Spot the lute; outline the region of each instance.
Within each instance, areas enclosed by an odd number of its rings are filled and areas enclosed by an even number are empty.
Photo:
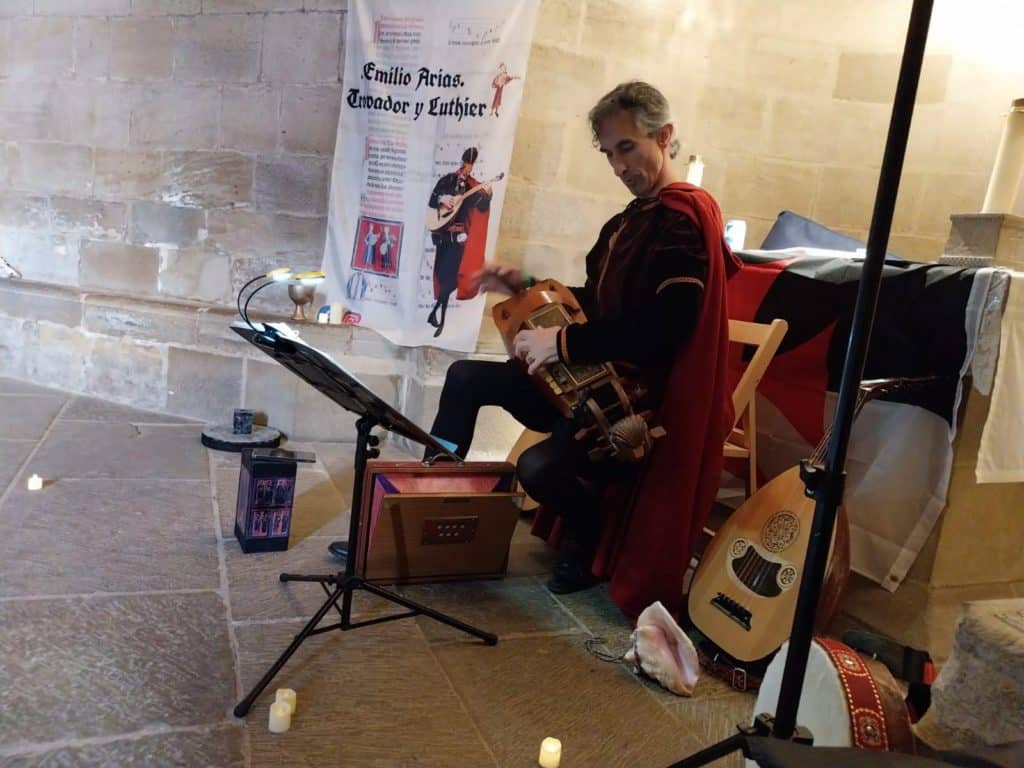
[[[693,625],[718,648],[741,662],[762,662],[777,651],[790,636],[816,502],[807,495],[798,465],[770,480],[730,515],[700,558],[687,598],[688,614]],[[816,631],[823,632],[837,612],[850,570],[849,527],[844,507],[839,506],[830,549],[830,557],[816,615]],[[862,382],[855,413],[878,395],[935,378],[923,379],[888,379]],[[823,466],[832,429],[830,425],[807,463],[813,466]]]
[[[460,195],[455,195],[451,207],[440,206],[437,208],[427,207],[426,220],[426,226],[431,232],[439,231],[449,224],[467,199],[484,188],[486,184],[491,184],[502,180],[506,174],[501,173],[486,182],[479,184]]]

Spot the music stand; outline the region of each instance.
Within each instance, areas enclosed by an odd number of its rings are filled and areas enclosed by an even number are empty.
[[[367,460],[379,456],[379,437],[370,433],[378,426],[434,449],[440,455],[458,461],[462,461],[438,441],[374,394],[333,359],[298,338],[268,325],[234,323],[230,328],[342,407],[358,415],[354,465],[355,469],[349,532],[349,542],[359,541],[362,488]],[[348,557],[343,570],[335,574],[319,575],[280,574],[280,582],[299,581],[319,583],[327,595],[322,605],[254,687],[234,708],[234,714],[239,717],[246,715],[253,703],[307,637],[336,629],[344,631],[380,623],[423,615],[477,637],[493,647],[497,642],[496,636],[367,581],[355,573],[356,558]],[[351,620],[352,595],[355,590],[364,590],[410,610],[405,612],[357,622]],[[340,622],[323,627],[316,626],[332,608],[339,612]]]

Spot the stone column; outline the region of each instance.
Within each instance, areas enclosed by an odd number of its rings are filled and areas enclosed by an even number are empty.
[[[1010,214],[992,213],[954,214],[950,217],[952,225],[945,249],[946,257],[972,257],[981,260],[990,260],[989,266],[1002,266],[1024,271],[1024,218]]]

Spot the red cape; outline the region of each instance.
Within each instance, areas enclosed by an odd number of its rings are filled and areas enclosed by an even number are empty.
[[[458,274],[458,281],[456,297],[460,300],[466,300],[471,299],[478,295],[479,289],[472,289],[472,277],[484,267],[485,253],[489,220],[489,211],[481,211],[474,208],[469,214],[467,223],[469,232]]]
[[[602,502],[603,528],[601,541],[593,566],[594,575],[610,580],[610,595],[626,616],[633,619],[646,607],[659,599],[670,612],[681,616],[684,600],[682,581],[708,516],[719,485],[723,459],[723,443],[733,423],[732,402],[727,377],[728,325],[725,281],[742,267],[724,240],[724,223],[718,204],[704,189],[681,182],[667,186],[659,193],[659,202],[691,218],[702,232],[709,259],[702,304],[695,331],[680,349],[672,368],[660,419],[668,434],[658,442],[642,473],[631,505],[629,488],[611,487]],[[538,518],[535,531],[543,535],[545,528],[552,533],[551,521]]]

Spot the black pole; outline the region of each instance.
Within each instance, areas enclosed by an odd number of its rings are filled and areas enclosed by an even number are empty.
[[[348,555],[345,562],[345,577],[350,580],[354,578],[361,520],[363,484],[368,459],[379,457],[379,438],[371,433],[377,423],[366,414],[356,421],[357,435],[354,460],[354,479],[348,543]],[[352,593],[350,590],[346,590],[342,598],[341,622],[345,629],[351,624]],[[365,525],[370,525],[370,521],[365,521]]]
[[[813,639],[815,614],[822,587],[837,510],[843,498],[846,454],[853,423],[858,392],[868,352],[891,225],[896,202],[933,4],[932,0],[915,0],[912,8],[868,238],[865,261],[859,286],[834,420],[833,436],[828,449],[825,468],[814,496],[816,503],[811,532],[774,722],[773,736],[788,740],[794,731],[810,648]]]
[[[911,12],[869,232],[865,260],[858,291],[833,425],[833,431],[823,471],[805,466],[808,492],[816,501],[812,527],[780,689],[778,704],[771,728],[771,737],[788,740],[797,733],[796,718],[811,644],[813,640],[815,616],[825,574],[837,510],[843,498],[845,477],[844,466],[858,394],[869,347],[884,263],[927,38],[933,0],[914,0]],[[758,717],[754,728],[741,724],[740,733],[673,764],[670,768],[698,768],[736,750],[747,752],[747,737],[752,733],[768,732],[766,718]]]

